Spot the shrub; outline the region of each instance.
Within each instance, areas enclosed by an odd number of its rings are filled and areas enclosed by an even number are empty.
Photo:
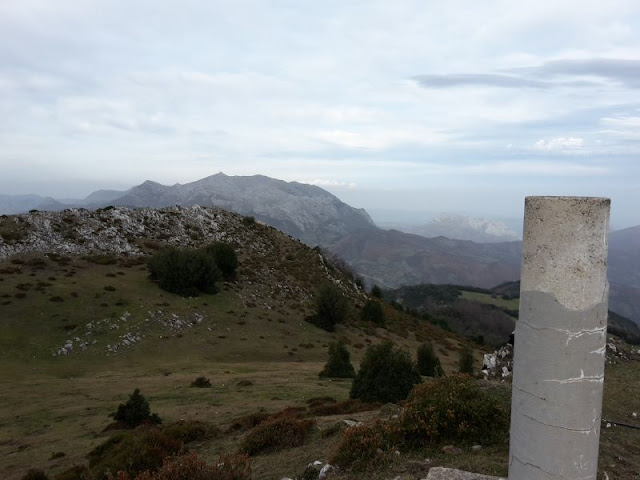
[[[351,378],[355,377],[355,371],[353,366],[350,361],[350,355],[345,343],[338,341],[340,342],[333,342],[329,344],[329,358],[327,363],[319,375],[320,377],[343,378]]]
[[[385,325],[385,318],[383,309],[380,303],[372,300],[368,300],[365,304],[362,310],[361,314],[361,318],[364,322],[368,322],[372,323],[376,325]]]
[[[417,367],[420,374],[425,376],[438,377],[444,376],[444,372],[439,359],[433,350],[433,346],[429,343],[424,343],[418,347],[417,354]]]
[[[115,412],[111,414],[115,421],[120,422],[130,428],[134,428],[144,422],[151,423],[161,423],[161,421],[157,414],[151,414],[149,404],[145,397],[141,394],[139,389],[136,388],[133,393],[129,396],[129,400],[124,404],[120,404]]]
[[[184,296],[197,296],[199,292],[210,293],[217,293],[215,282],[220,279],[221,274],[213,258],[204,252],[192,249],[169,248],[155,254],[149,259],[148,264],[151,274],[151,279],[157,282],[161,289]]]
[[[203,460],[198,457],[196,453],[192,452],[185,456],[165,459],[163,465],[154,473],[147,471],[137,476],[134,480],[247,480],[251,480],[251,469],[248,457],[245,455],[236,455],[220,456],[215,465],[209,465]],[[131,480],[131,477],[125,472],[119,472],[117,477],[113,480]]]
[[[320,403],[311,404],[309,408],[311,412],[314,416],[326,416],[350,414],[379,409],[381,405],[378,403],[364,403],[357,399],[348,399],[348,400],[341,402],[318,404]]]
[[[304,419],[296,418],[291,415],[284,415],[275,417],[263,422],[250,431],[245,437],[241,443],[240,448],[240,452],[250,455],[254,455],[258,453],[279,450],[285,448],[296,447],[302,445],[316,423],[315,419],[308,418]]]
[[[89,452],[89,467],[97,480],[101,480],[107,477],[108,473],[113,473],[123,470],[132,476],[147,470],[153,471],[157,469],[163,464],[163,460],[169,456],[179,454],[183,448],[183,442],[165,434],[156,426],[141,426],[132,431],[115,435]]]
[[[382,291],[380,287],[378,285],[374,285],[371,290],[371,295],[376,298],[380,298],[381,299],[383,295],[382,296]]]
[[[233,279],[235,275],[238,264],[238,258],[236,253],[232,246],[224,242],[216,242],[209,245],[205,248],[206,253],[213,257],[218,268],[221,272],[223,277],[228,280]]]
[[[162,428],[162,433],[167,436],[173,439],[184,443],[185,444],[196,441],[202,441],[210,439],[220,435],[220,430],[216,427],[210,424],[200,421],[195,421],[191,420],[187,421],[181,420],[181,421],[170,424]]]
[[[256,222],[255,217],[251,216],[244,216],[242,220],[242,223],[246,226],[251,226],[255,224]]]
[[[340,288],[332,284],[326,284],[319,290],[315,300],[315,307],[316,311],[315,315],[306,319],[311,323],[327,331],[331,332],[335,330],[335,325],[344,321],[348,311],[348,305],[347,300]]]
[[[454,375],[450,377],[437,379],[433,382],[418,385],[412,391],[400,416],[400,424],[405,443],[414,448],[420,448],[428,444],[440,444],[444,443],[463,444],[475,443],[480,439],[487,445],[501,442],[507,440],[509,427],[509,405],[479,388],[473,379],[467,376]]]
[[[27,471],[27,472],[22,478],[21,476],[21,480],[49,480],[49,478],[45,473],[43,470],[37,469],[31,469]]]
[[[211,384],[210,380],[203,376],[200,376],[195,379],[190,385],[191,387],[200,388],[210,388]]]
[[[354,470],[359,470],[376,468],[390,460],[397,438],[396,431],[392,424],[378,420],[372,424],[349,427],[344,431],[335,452],[329,462],[344,468],[350,467]]]
[[[93,254],[91,255],[87,255],[82,257],[82,259],[88,262],[100,265],[112,265],[117,263],[117,258],[111,255],[107,254]]]
[[[460,351],[459,362],[459,372],[464,374],[473,375],[474,373],[474,366],[473,353],[469,347],[465,347]]]
[[[55,480],[84,480],[87,478],[91,478],[88,474],[88,468],[83,465],[75,465],[70,468],[60,473],[55,476]]]
[[[353,382],[350,394],[350,398],[358,398],[366,402],[394,403],[407,397],[414,385],[421,382],[421,377],[407,351],[396,347],[389,341],[369,347],[366,351],[359,370]]]

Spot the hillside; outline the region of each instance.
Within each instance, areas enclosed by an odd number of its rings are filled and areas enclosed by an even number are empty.
[[[54,473],[86,461],[84,455],[107,437],[108,414],[138,386],[166,421],[203,419],[224,429],[232,419],[262,410],[275,411],[290,406],[304,406],[309,398],[327,396],[345,400],[351,382],[317,378],[327,358],[328,343],[340,339],[347,343],[356,367],[366,347],[387,338],[413,352],[422,341],[431,340],[448,373],[457,368],[458,350],[468,343],[462,338],[384,305],[388,328],[376,328],[360,321],[360,310],[368,295],[317,251],[271,227],[221,209],[197,207],[132,210],[118,207],[93,211],[35,212],[0,219],[0,421],[0,477],[17,480],[28,467],[38,466]],[[150,280],[144,259],[165,245],[200,246],[220,239],[233,245],[241,260],[236,280],[222,283],[219,294],[185,298],[162,291]],[[339,286],[351,305],[347,321],[331,334],[304,321],[313,311],[313,300],[320,286],[328,282]],[[275,471],[285,475],[303,468],[317,452],[306,450],[303,456],[279,462]],[[256,479],[269,478],[274,471],[273,459],[257,457],[253,462]],[[201,451],[215,457],[220,449],[229,448],[242,436],[225,437]],[[210,377],[213,387],[204,391],[188,387],[197,376]],[[51,458],[53,452],[65,452],[63,457]],[[476,350],[476,362],[480,361],[482,351]]]
[[[441,237],[428,239],[418,235],[407,234],[394,230],[377,230],[366,232],[355,232],[347,235],[329,246],[330,250],[346,261],[369,282],[388,288],[425,283],[471,285],[488,288],[504,281],[518,278],[521,258],[521,243],[515,242],[484,244]]]

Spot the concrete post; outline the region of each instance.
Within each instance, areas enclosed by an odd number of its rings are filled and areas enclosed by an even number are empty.
[[[524,235],[519,319],[516,324],[509,466],[509,480],[581,480],[596,479],[604,376],[608,290],[606,270],[610,199],[600,198],[569,197],[526,197],[525,204]]]

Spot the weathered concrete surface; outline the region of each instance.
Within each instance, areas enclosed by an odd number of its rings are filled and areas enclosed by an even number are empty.
[[[507,480],[503,478],[477,474],[454,469],[439,467],[434,467],[429,470],[426,480]]]
[[[549,197],[527,197],[525,205],[525,217],[520,308],[515,337],[509,475],[510,480],[547,480],[554,479],[581,480],[596,479],[604,371],[608,286],[606,278],[607,238],[609,227],[609,200],[597,198]]]

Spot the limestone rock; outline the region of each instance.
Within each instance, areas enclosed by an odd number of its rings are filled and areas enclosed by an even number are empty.
[[[441,467],[431,467],[425,480],[508,480],[501,477],[496,477],[472,473],[459,470]]]

